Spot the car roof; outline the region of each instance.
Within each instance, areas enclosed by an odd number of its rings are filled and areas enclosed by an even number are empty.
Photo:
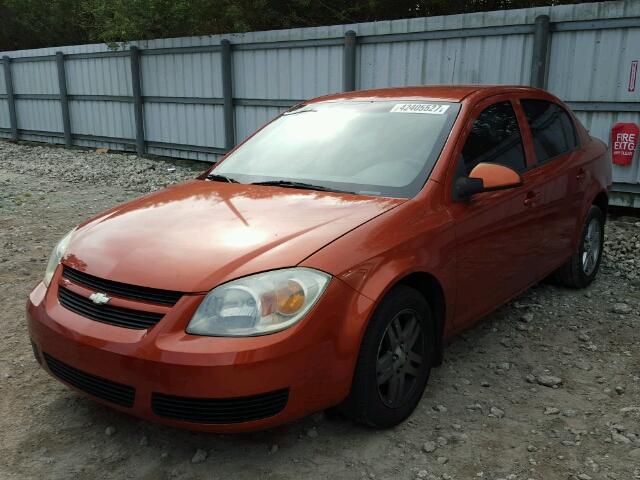
[[[530,92],[539,97],[541,93],[549,96],[548,92],[535,88],[517,85],[435,85],[431,86],[416,86],[363,90],[339,93],[315,98],[304,103],[316,103],[321,102],[359,100],[364,101],[387,100],[425,100],[459,102],[473,95],[483,97],[505,93],[521,93]]]

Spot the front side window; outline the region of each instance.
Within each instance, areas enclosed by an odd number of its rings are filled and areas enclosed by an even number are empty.
[[[462,150],[462,162],[467,176],[478,163],[494,163],[504,165],[518,171],[524,170],[526,165],[522,139],[514,109],[509,101],[505,101],[489,106],[480,113],[474,122],[470,133]]]
[[[531,131],[538,163],[543,163],[555,157],[572,150],[577,146],[577,138],[573,122],[565,110],[557,104],[542,100],[520,100]]]
[[[459,103],[399,101],[352,101],[317,103],[293,109],[263,128],[212,170],[211,174],[224,176],[243,183],[258,183],[283,181],[303,183],[329,190],[354,192],[359,194],[409,198],[417,194],[424,185],[444,145],[459,110]]]

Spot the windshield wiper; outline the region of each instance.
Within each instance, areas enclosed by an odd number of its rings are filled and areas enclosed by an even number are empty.
[[[210,180],[217,181],[232,183],[239,183],[238,180],[223,175],[211,173],[207,175],[206,179]]]
[[[306,183],[302,182],[283,180],[273,180],[269,181],[264,181],[251,183],[254,185],[279,186],[285,188],[291,188],[312,190],[321,191],[334,192],[349,193],[353,193],[340,190],[332,189],[323,186]]]

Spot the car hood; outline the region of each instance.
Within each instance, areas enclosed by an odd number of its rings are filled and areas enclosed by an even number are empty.
[[[405,200],[305,190],[195,180],[168,188],[117,207],[96,216],[80,226],[73,236],[62,263],[95,276],[123,283],[187,292],[202,292],[231,279],[261,271],[297,265],[308,256],[352,229],[400,204]]]

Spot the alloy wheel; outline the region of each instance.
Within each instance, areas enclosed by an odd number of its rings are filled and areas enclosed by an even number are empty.
[[[598,218],[592,218],[588,225],[586,233],[583,240],[582,257],[582,266],[584,274],[588,276],[592,274],[596,267],[601,253],[601,244],[602,224]]]
[[[379,395],[384,404],[390,407],[400,407],[411,395],[421,372],[421,366],[424,360],[424,344],[422,324],[419,313],[412,309],[405,309],[396,314],[385,330],[378,349],[376,368],[376,375]]]

